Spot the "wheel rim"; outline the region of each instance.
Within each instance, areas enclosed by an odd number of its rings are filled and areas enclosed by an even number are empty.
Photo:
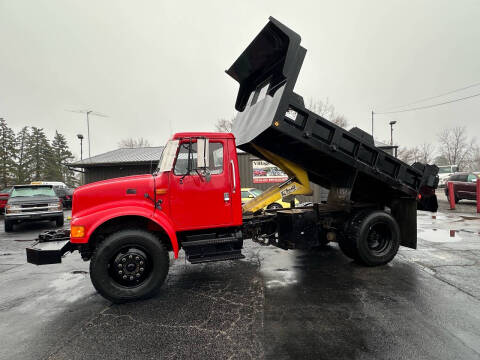
[[[126,246],[121,249],[114,255],[108,265],[110,276],[114,279],[116,283],[125,287],[135,287],[144,283],[151,273],[151,267],[149,259],[145,251],[135,246]]]
[[[392,243],[392,232],[388,224],[382,223],[376,223],[371,225],[367,236],[367,244],[370,251],[377,256],[381,256],[388,253],[390,247]]]

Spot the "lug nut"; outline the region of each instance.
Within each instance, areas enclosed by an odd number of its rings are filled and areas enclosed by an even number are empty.
[[[142,261],[140,261],[140,265],[144,265],[144,262]]]
[[[131,255],[130,254],[128,258],[131,259],[134,257]]]
[[[140,272],[143,272],[144,270],[143,266],[142,268],[139,269]]]
[[[125,275],[124,274],[122,278],[125,280],[127,279],[127,276]]]
[[[122,264],[118,264],[118,268],[122,268]]]
[[[140,259],[137,255],[135,259],[137,261],[139,261]]]
[[[132,276],[130,276],[130,280],[133,280],[135,278]]]
[[[123,271],[121,270],[117,272],[119,273],[117,274],[122,275],[123,273]]]
[[[126,258],[122,258],[122,262],[126,262]]]
[[[140,276],[139,272],[138,274],[137,272],[136,277],[139,278]]]

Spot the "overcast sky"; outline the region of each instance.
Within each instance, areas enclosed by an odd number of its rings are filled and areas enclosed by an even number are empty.
[[[378,111],[472,84],[480,81],[480,0],[446,1],[298,1],[136,1],[0,0],[0,114],[16,131],[25,125],[43,127],[50,137],[57,130],[65,134],[73,151],[79,156],[77,133],[87,134],[85,116],[64,110],[91,109],[107,114],[108,118],[91,118],[92,153],[96,154],[115,149],[119,140],[129,137],[144,137],[153,145],[163,145],[173,131],[212,131],[217,118],[233,116],[238,83],[223,73],[263,27],[271,15],[302,35],[302,44],[308,51],[296,88],[305,100],[328,98],[350,123],[370,132],[370,113],[372,108]],[[389,139],[389,120],[398,120],[394,138],[401,145],[412,146],[427,142],[435,143],[440,129],[461,125],[468,128],[471,135],[480,134],[480,96],[472,99],[427,110],[375,118],[375,132],[380,140]],[[480,86],[448,96],[447,100],[480,92]]]

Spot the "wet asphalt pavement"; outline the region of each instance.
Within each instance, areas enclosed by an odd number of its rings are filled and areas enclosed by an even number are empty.
[[[287,251],[245,242],[245,260],[197,265],[186,264],[183,256],[172,263],[167,281],[156,298],[124,305],[114,305],[100,297],[92,287],[88,274],[88,263],[84,263],[77,253],[67,256],[62,264],[38,267],[25,263],[24,249],[39,232],[45,229],[45,224],[28,224],[12,234],[0,233],[0,359],[277,359],[480,359],[480,218],[438,213],[434,219],[430,213],[419,212],[419,250],[402,248],[395,260],[386,266],[374,268],[361,267],[344,256],[335,244],[316,252]]]

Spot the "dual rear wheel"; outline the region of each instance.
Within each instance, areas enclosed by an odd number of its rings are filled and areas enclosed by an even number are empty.
[[[343,236],[339,237],[339,247],[345,255],[367,266],[376,266],[385,264],[389,262],[394,258],[398,251],[400,243],[400,232],[398,224],[391,215],[383,211],[364,211],[354,215],[350,222],[348,223],[347,228]]]

